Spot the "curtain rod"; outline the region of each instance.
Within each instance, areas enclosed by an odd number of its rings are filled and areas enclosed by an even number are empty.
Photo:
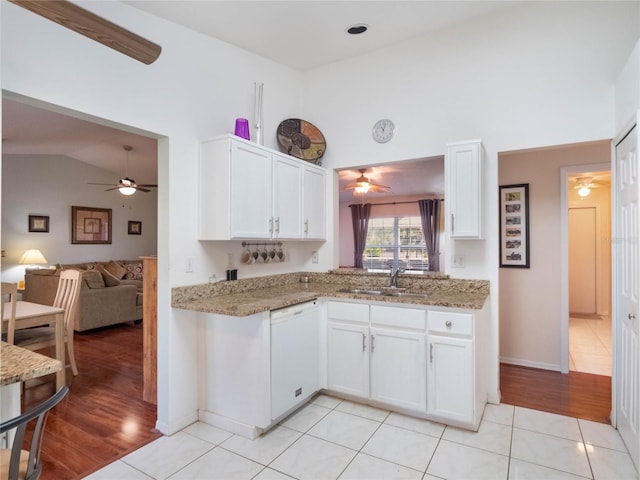
[[[417,201],[419,200],[416,200],[412,201],[393,202],[379,203],[370,203],[372,206],[385,205],[410,204],[419,202]],[[435,200],[444,201],[444,199],[442,198],[434,198],[428,200]],[[359,205],[357,204],[352,204],[348,206]]]

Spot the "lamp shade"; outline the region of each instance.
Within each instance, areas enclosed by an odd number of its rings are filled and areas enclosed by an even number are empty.
[[[40,250],[36,249],[30,249],[25,251],[25,252],[20,259],[18,264],[26,264],[30,265],[47,263],[46,259],[43,255]]]

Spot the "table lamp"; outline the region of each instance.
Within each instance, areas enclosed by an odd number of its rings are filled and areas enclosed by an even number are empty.
[[[18,263],[23,264],[34,266],[38,264],[43,264],[48,262],[39,249],[27,249],[20,259]],[[22,291],[25,287],[25,283],[24,280],[18,281],[18,289]]]

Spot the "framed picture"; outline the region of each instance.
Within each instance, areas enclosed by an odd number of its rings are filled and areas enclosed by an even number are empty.
[[[530,264],[529,243],[529,211],[528,184],[510,185],[500,186],[500,267],[529,268]]]
[[[131,235],[141,235],[142,223],[139,221],[128,221],[128,234]]]
[[[39,215],[28,215],[28,232],[42,232],[46,233],[49,232],[49,216]]]
[[[71,234],[72,244],[112,244],[112,210],[103,208],[90,207],[72,206],[72,222]]]

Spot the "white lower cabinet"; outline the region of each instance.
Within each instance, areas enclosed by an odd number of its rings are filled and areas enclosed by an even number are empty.
[[[371,327],[370,331],[371,345],[371,374],[370,399],[407,409],[419,411],[426,411],[426,371],[425,334],[421,333],[400,331]]]
[[[442,311],[428,311],[428,373],[427,377],[428,405],[428,414],[434,419],[475,430],[478,428],[487,398],[485,362],[486,350],[486,343],[476,327],[478,320],[475,313],[467,312]]]
[[[334,391],[367,398],[369,390],[369,356],[368,341],[369,329],[368,325],[355,325],[328,320],[328,374],[329,388]]]
[[[426,323],[424,310],[407,308],[328,301],[328,337],[327,341],[328,355],[328,388],[333,391],[372,400],[401,408],[426,412],[426,360],[425,337]]]

